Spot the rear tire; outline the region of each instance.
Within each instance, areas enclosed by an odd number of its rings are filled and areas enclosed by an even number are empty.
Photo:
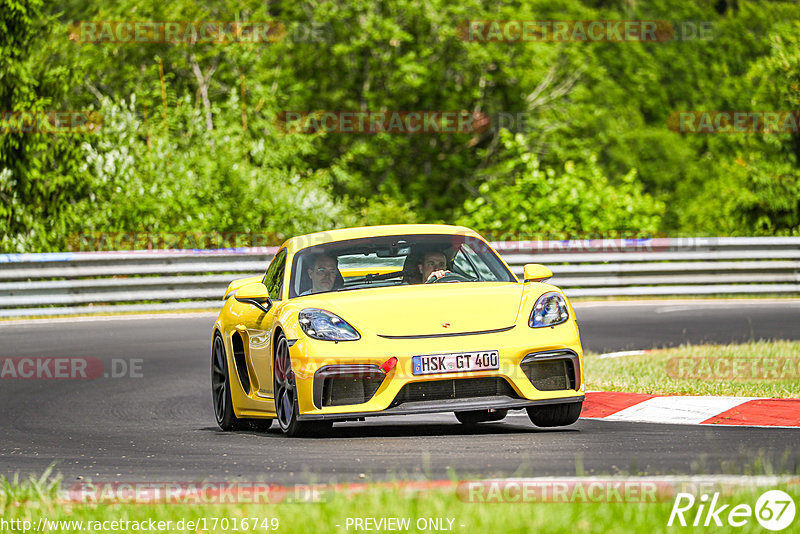
[[[500,421],[506,417],[508,410],[505,409],[491,410],[477,410],[471,411],[455,412],[456,417],[460,423],[471,426],[479,423]]]
[[[272,419],[243,419],[237,418],[234,412],[231,398],[230,381],[226,354],[221,335],[216,333],[212,347],[212,360],[211,364],[212,378],[212,397],[217,422],[222,431],[249,430],[263,432],[267,431],[272,423]]]
[[[214,337],[212,348],[211,366],[212,384],[212,397],[217,424],[224,431],[238,430],[244,427],[244,421],[237,418],[233,409],[230,387],[230,378],[226,353],[221,335],[217,333]]]
[[[581,412],[583,401],[577,402],[537,406],[530,406],[526,409],[530,420],[535,425],[539,427],[555,427],[571,425],[577,421]]]

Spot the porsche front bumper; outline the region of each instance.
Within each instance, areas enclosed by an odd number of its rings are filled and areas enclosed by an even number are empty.
[[[540,331],[519,327],[503,331],[455,338],[447,337],[408,339],[372,339],[368,343],[352,342],[329,343],[300,338],[291,348],[292,362],[298,390],[299,420],[343,420],[385,415],[400,415],[494,409],[520,409],[535,405],[581,402],[584,398],[582,353],[576,329],[571,323]],[[422,354],[442,354],[490,348],[499,352],[500,366],[495,370],[414,375],[411,367],[412,357]],[[527,365],[531,363],[563,362],[567,371],[566,384],[550,388],[547,378],[537,381]],[[325,380],[353,380],[354,375],[364,379],[365,391],[361,399],[357,394],[331,400],[331,388]],[[397,358],[397,365],[385,373],[380,367],[391,357]]]

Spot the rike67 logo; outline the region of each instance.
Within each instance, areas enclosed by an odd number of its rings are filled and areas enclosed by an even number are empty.
[[[754,516],[757,521],[763,528],[773,531],[779,531],[783,530],[792,524],[795,517],[796,510],[794,501],[789,494],[779,490],[770,490],[760,496],[753,507],[748,504],[719,504],[720,493],[714,493],[710,498],[708,494],[702,494],[698,500],[690,493],[678,493],[672,508],[667,526],[711,526],[722,527],[726,522],[729,527],[741,527],[749,523]]]

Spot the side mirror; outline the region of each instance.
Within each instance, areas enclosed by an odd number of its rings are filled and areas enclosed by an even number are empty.
[[[240,302],[254,305],[266,313],[272,306],[272,304],[268,290],[263,283],[258,282],[245,285],[235,291],[235,299]]]
[[[524,267],[524,282],[540,282],[552,277],[553,275],[552,271],[546,266],[539,264],[526,264]]]

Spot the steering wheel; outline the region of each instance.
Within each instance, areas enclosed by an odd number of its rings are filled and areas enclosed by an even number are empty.
[[[451,282],[463,282],[468,281],[471,279],[458,273],[448,272],[440,278],[433,277],[429,279],[424,283],[428,284],[432,283]]]

